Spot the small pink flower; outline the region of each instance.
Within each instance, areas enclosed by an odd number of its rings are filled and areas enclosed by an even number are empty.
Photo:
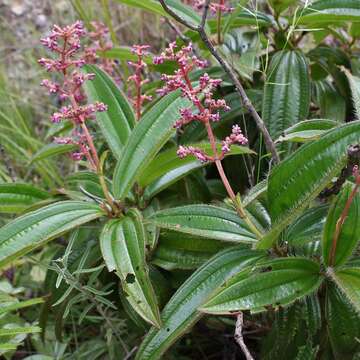
[[[232,133],[222,141],[222,153],[225,154],[230,151],[230,149],[231,145],[236,144],[242,145],[246,145],[248,142],[247,138],[243,135],[241,129],[238,125],[234,125],[232,128]]]

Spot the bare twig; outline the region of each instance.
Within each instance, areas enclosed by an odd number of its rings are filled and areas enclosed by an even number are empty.
[[[236,341],[240,347],[244,354],[247,360],[254,360],[244,341],[242,332],[243,324],[243,313],[241,312],[238,313],[237,318],[236,324],[234,337]]]
[[[262,119],[257,112],[251,101],[247,95],[235,72],[225,59],[222,58],[214,46],[206,33],[205,26],[209,8],[210,0],[206,1],[204,8],[200,25],[198,26],[187,21],[171,9],[165,2],[165,0],[158,0],[165,11],[181,24],[192,30],[197,32],[210,52],[216,59],[233,82],[245,108],[247,109],[253,118],[260,132],[262,133],[267,150],[271,153],[273,162],[276,164],[280,161],[279,155],[278,155],[275,144],[272,139]]]

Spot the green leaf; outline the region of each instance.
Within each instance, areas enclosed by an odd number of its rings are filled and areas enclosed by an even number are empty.
[[[31,185],[18,183],[4,183],[0,185],[0,213],[18,213],[23,211],[35,203],[49,198],[50,197],[48,193]]]
[[[352,75],[349,71],[344,68],[343,69],[343,70],[348,78],[352,94],[352,98],[354,106],[357,119],[359,119],[360,121],[360,78]]]
[[[297,258],[283,258],[265,262],[255,271],[251,275],[239,273],[229,280],[222,289],[205,304],[201,307],[200,311],[213,314],[229,314],[243,310],[258,310],[266,306],[271,305],[275,307],[287,305],[315,290],[319,285],[322,279],[319,264],[307,259]]]
[[[149,278],[149,270],[147,266],[145,256],[146,232],[142,222],[141,214],[137,210],[133,209],[128,212],[126,216],[118,220],[111,220],[105,226],[100,237],[101,250],[105,261],[109,271],[116,270],[117,275],[120,277],[123,289],[127,299],[136,312],[148,322],[157,327],[161,326],[160,314],[155,293]]]
[[[126,61],[137,61],[138,59],[137,55],[132,52],[131,47],[123,46],[119,47],[118,47],[107,50],[100,53],[99,55],[106,58],[115,59]],[[153,60],[151,55],[144,55],[143,60],[147,65],[151,65],[153,64]]]
[[[307,210],[292,223],[286,230],[284,236],[284,240],[288,242],[292,246],[301,246],[307,244],[311,242],[320,240],[323,230],[324,225],[328,211],[328,205],[319,205],[311,208]]]
[[[356,310],[359,315],[360,313],[360,268],[352,267],[350,268],[346,268],[342,270],[334,272],[330,267],[328,270],[330,276]]]
[[[270,6],[274,9],[277,14],[279,14],[290,7],[291,6],[296,4],[298,0],[269,0],[269,2]]]
[[[11,350],[16,350],[18,346],[18,344],[10,343],[0,343],[0,352],[5,351],[3,352]]]
[[[166,0],[166,4],[175,12],[185,20],[195,25],[199,25],[201,21],[201,18],[192,7],[183,4],[178,0]],[[155,0],[117,0],[118,2],[150,12],[159,15],[172,19],[171,15],[170,15],[164,10],[159,2]]]
[[[264,252],[245,250],[235,247],[223,251],[217,254],[193,273],[177,291],[166,305],[161,315],[163,325],[161,329],[152,328],[144,339],[136,356],[136,360],[161,359],[168,348],[183,335],[201,318],[202,314],[196,310],[205,303],[211,294],[226,282],[230,277],[242,270],[242,269],[255,263],[265,256]]]
[[[330,82],[326,80],[321,80],[313,82],[314,96],[314,100],[320,109],[320,116],[324,118],[330,119],[341,122],[345,122],[346,112],[346,104],[345,100],[341,94],[336,89],[334,85]]]
[[[335,358],[340,359],[347,358],[346,355],[350,355],[350,359],[359,349],[359,343],[357,339],[360,333],[360,326],[359,315],[355,312],[351,306],[346,300],[341,292],[334,286],[327,286],[325,312],[328,334]]]
[[[280,51],[275,54],[270,63],[267,75],[267,80],[264,89],[264,93],[262,115],[272,137],[277,138],[282,134],[284,130],[307,117],[309,112],[310,102],[310,83],[308,65],[306,58],[301,52],[295,51]]]
[[[41,328],[35,326],[33,327],[24,327],[10,328],[6,328],[0,329],[0,337],[9,336],[14,336],[20,334],[38,333],[41,332]]]
[[[90,102],[94,102],[98,101],[102,102],[108,106],[107,112],[98,112],[96,116],[97,120],[96,122],[99,126],[114,156],[118,159],[120,158],[121,152],[130,135],[133,124],[133,120],[127,117],[128,112],[124,111],[124,106],[129,107],[126,98],[116,86],[115,84],[108,86],[111,81],[105,73],[97,67],[93,65],[87,65],[83,67],[83,71],[88,74],[93,73],[96,75],[94,79],[84,83],[84,88]],[[107,81],[103,79],[108,78]]]
[[[45,207],[33,212],[24,215],[14,220],[0,228],[0,268],[5,266],[16,259],[28,253],[38,247],[68,231],[75,227],[91,221],[104,215],[100,207],[91,203],[78,201],[62,201]]]
[[[270,17],[266,14],[259,11],[251,10],[238,6],[235,10],[228,15],[223,15],[221,21],[222,28],[224,34],[233,28],[237,28],[241,26],[247,25],[251,25],[259,27],[267,27],[271,26],[272,22]],[[213,19],[207,21],[212,34],[217,32],[217,20]]]
[[[104,198],[103,191],[99,181],[99,178],[96,173],[89,171],[80,171],[69,175],[66,179],[66,183],[71,186],[77,190],[82,187],[87,191],[92,194],[99,197]],[[112,185],[111,181],[106,178],[106,183],[109,189]]]
[[[260,247],[267,247],[273,242],[283,229],[297,217],[340,171],[346,163],[348,146],[358,142],[360,131],[360,121],[355,121],[330,130],[318,140],[304,145],[281,163],[274,168],[269,178],[268,191],[269,208],[273,223],[273,228],[260,243]]]
[[[105,82],[112,92],[116,99],[119,105],[119,106],[123,112],[128,123],[131,129],[135,126],[136,122],[136,120],[134,110],[132,106],[129,102],[126,96],[121,90],[115,83],[109,75],[97,67],[95,70],[96,72],[96,76],[97,76],[101,77],[104,82]]]
[[[360,20],[360,4],[358,0],[319,0],[308,5],[305,10],[299,13],[300,15],[298,19],[296,20],[299,25],[305,24],[306,25],[311,24],[334,23],[346,21],[359,22]]]
[[[354,251],[360,239],[360,193],[356,194],[350,206],[348,214],[341,228],[340,233],[337,239],[333,263],[331,263],[331,255],[337,223],[353,190],[353,184],[347,182],[343,187],[329,211],[324,229],[322,242],[323,258],[324,263],[328,266],[341,266],[347,261]]]
[[[34,155],[31,159],[30,164],[35,162],[38,161],[42,160],[55,156],[71,152],[77,149],[78,147],[77,145],[69,144],[62,144],[50,143],[52,144],[48,144],[43,147],[37,152]]]
[[[328,130],[337,126],[340,125],[338,122],[332,120],[318,119],[308,120],[302,121],[292,126],[284,131],[284,135],[282,135],[275,141],[278,142],[288,141],[293,142],[303,142],[312,141],[317,139]]]
[[[181,269],[186,270],[196,269],[217,252],[218,252],[228,245],[226,243],[215,240],[198,237],[173,231],[167,231],[160,235],[159,243],[152,257],[152,261],[154,264],[167,270]]]
[[[175,147],[164,151],[157,155],[149,164],[142,173],[138,182],[141,187],[145,187],[144,195],[144,199],[149,199],[193,171],[209,164],[210,163],[203,163],[191,156],[181,159],[177,156],[177,147]],[[225,155],[228,156],[244,154],[253,154],[254,152],[247,147],[239,146],[233,146],[230,152]],[[199,143],[190,145],[201,149],[206,153],[211,154],[212,152],[210,144],[206,143]],[[218,149],[220,149],[222,145],[218,144]]]
[[[170,138],[175,132],[173,125],[179,116],[178,109],[189,106],[189,101],[180,96],[180,92],[176,91],[164,97],[152,108],[148,111],[134,129],[129,139],[126,147],[116,167],[113,182],[114,194],[116,198],[123,199],[127,196],[132,187],[146,167],[148,163],[152,160],[161,148]]]
[[[152,215],[148,220],[161,228],[167,229],[196,236],[231,242],[256,243],[256,237],[249,229],[243,220],[238,217],[237,212],[219,207],[207,205],[188,205],[185,206],[162,210]]]
[[[40,298],[34,298],[29,300],[18,302],[16,302],[12,304],[3,306],[0,307],[0,315],[2,315],[11,311],[15,311],[31,306],[43,303],[44,301],[44,299]]]

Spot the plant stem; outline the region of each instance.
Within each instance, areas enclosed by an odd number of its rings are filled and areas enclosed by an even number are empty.
[[[221,7],[219,7],[217,13],[217,41],[218,45],[220,45],[222,41],[221,38],[221,18],[222,14]],[[225,2],[225,0],[220,0],[220,5],[223,6]]]
[[[236,196],[229,182],[224,170],[217,150],[215,137],[209,120],[208,119],[202,122],[206,129],[208,137],[211,147],[213,154],[213,158],[219,174],[221,179],[228,194],[233,203],[238,214],[240,218],[242,218],[258,238],[262,238],[262,235],[247,215],[241,201],[241,198]],[[194,93],[194,90],[190,80],[187,72],[183,66],[180,66],[180,70],[187,85],[188,89],[191,93]],[[204,108],[200,101],[197,101],[197,106],[200,113],[204,112]]]
[[[330,266],[334,266],[335,260],[336,250],[339,237],[340,237],[341,229],[347,217],[352,203],[360,186],[360,179],[358,178],[356,182],[356,184],[351,193],[339,218],[337,222],[330,252],[329,257],[329,262]]]

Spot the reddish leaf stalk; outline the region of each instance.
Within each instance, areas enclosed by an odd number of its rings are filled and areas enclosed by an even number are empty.
[[[357,166],[354,167],[355,185],[350,195],[340,216],[336,224],[336,226],[333,239],[331,248],[329,256],[329,262],[330,266],[334,266],[337,246],[341,231],[343,225],[349,213],[351,205],[353,201],[360,186],[360,177],[359,170]]]

